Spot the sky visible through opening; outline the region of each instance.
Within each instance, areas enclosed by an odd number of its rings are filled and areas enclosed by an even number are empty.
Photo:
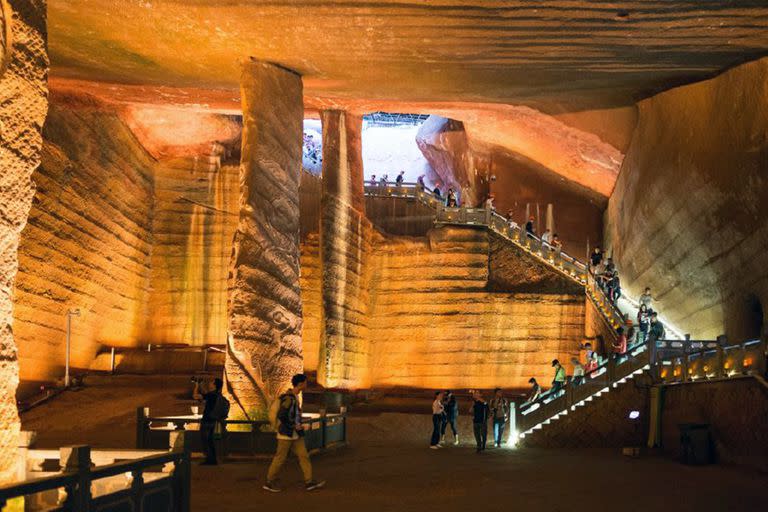
[[[368,182],[374,174],[378,180],[385,174],[392,183],[401,170],[405,172],[404,178],[405,182],[415,182],[421,174],[426,174],[427,162],[416,143],[416,136],[422,121],[402,123],[394,122],[383,123],[367,116],[363,120],[362,147],[365,182]],[[322,132],[320,120],[306,119],[304,123],[304,140],[303,163],[305,169],[317,175],[321,174],[322,162]]]

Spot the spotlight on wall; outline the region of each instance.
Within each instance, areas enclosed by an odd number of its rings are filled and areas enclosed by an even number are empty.
[[[634,420],[638,419],[640,416],[640,412],[636,410],[633,410],[632,412],[631,410],[628,416],[629,419]]]

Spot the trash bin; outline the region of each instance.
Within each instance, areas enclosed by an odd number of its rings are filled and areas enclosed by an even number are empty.
[[[686,424],[679,424],[681,447],[681,463],[691,465],[702,465],[714,463],[714,448],[710,424],[704,424],[688,423]]]

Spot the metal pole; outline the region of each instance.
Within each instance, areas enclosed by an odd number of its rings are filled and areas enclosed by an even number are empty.
[[[65,369],[64,385],[67,389],[70,384],[70,356],[71,334],[71,311],[67,310],[66,342]]]

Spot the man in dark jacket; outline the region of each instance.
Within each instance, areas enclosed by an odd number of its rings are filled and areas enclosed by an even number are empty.
[[[223,383],[222,379],[216,378],[213,382],[212,390],[210,387],[210,381],[203,382],[203,386],[209,387],[201,392],[200,386],[201,382],[196,380],[193,392],[193,398],[204,401],[204,409],[201,420],[200,428],[200,432],[203,450],[205,458],[203,465],[218,465],[215,444],[215,435],[217,423],[221,422],[223,424],[229,410],[229,402],[222,396]]]
[[[454,436],[454,445],[459,445],[459,438],[456,423],[458,415],[458,405],[454,394],[448,389],[445,393],[444,407],[445,415],[445,419],[442,426],[442,438],[441,443],[444,442],[444,438],[447,430],[447,426],[450,425]]]
[[[473,395],[473,404],[471,410],[473,417],[473,431],[477,446],[476,451],[478,453],[486,449],[487,433],[487,427],[489,415],[489,407],[479,391],[475,391]]]
[[[297,374],[292,377],[292,388],[279,397],[279,408],[277,412],[277,450],[268,471],[267,481],[263,487],[266,491],[275,492],[282,491],[276,484],[276,478],[290,451],[297,457],[304,477],[306,491],[310,491],[324,486],[326,482],[313,480],[312,473],[312,468],[306,448],[304,438],[303,426],[301,422],[302,414],[298,396],[307,386],[307,377],[303,374]]]

